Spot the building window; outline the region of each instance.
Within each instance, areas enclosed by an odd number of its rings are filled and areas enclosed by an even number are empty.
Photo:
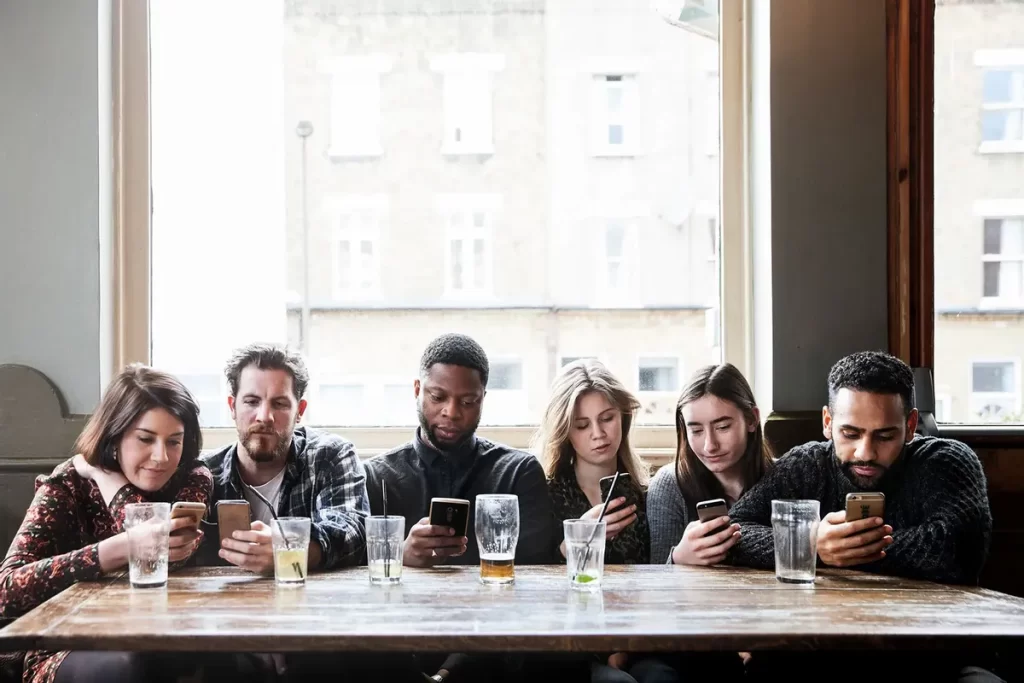
[[[976,361],[971,364],[971,394],[970,399],[972,416],[986,422],[1019,421],[1020,401],[1018,370],[1018,362],[1014,360],[999,360],[997,361]]]
[[[605,220],[599,255],[599,263],[596,270],[597,278],[597,299],[594,303],[598,305],[627,304],[634,293],[635,287],[635,260],[638,247],[637,242],[637,228],[632,219],[620,218],[612,218]]]
[[[493,93],[494,73],[503,70],[505,65],[504,55],[486,54],[457,54],[434,58],[430,64],[432,69],[443,73],[443,117],[444,123],[442,147],[442,154],[490,154],[494,152],[493,126]]]
[[[984,304],[994,307],[1021,306],[1024,301],[1024,217],[1014,218],[986,218],[983,223],[983,274],[982,295]]]
[[[457,211],[448,214],[448,240],[446,278],[446,293],[452,296],[488,295],[492,290],[491,217],[486,210]]]
[[[638,359],[638,389],[643,392],[679,392],[679,363],[678,358],[670,357],[648,357]]]
[[[560,367],[565,367],[565,366],[578,360],[598,360],[598,356],[579,356],[572,355],[568,356],[561,356],[560,361]]]
[[[228,426],[232,424],[230,409],[227,403],[227,398],[229,391],[221,374],[217,373],[176,373],[178,378],[188,389],[200,407],[200,423],[202,427],[207,428]]]
[[[1013,68],[998,68],[986,69],[983,74],[982,139],[984,143],[1024,143],[1024,65]]]
[[[329,155],[336,158],[376,156],[383,153],[380,135],[380,102],[381,74],[391,70],[391,59],[383,56],[352,56],[330,59],[320,67],[330,75],[330,142]]]
[[[630,156],[637,153],[639,131],[635,114],[638,103],[636,77],[631,74],[597,74],[593,76],[592,116],[593,114],[592,142],[594,156]]]
[[[935,410],[934,417],[936,421],[940,423],[945,422],[950,422],[952,419],[952,397],[948,394],[937,394],[935,398]]]
[[[489,378],[484,408],[490,422],[497,424],[528,424],[536,419],[531,420],[528,410],[527,394],[524,385],[523,363],[520,359],[504,358],[491,359]]]
[[[315,424],[342,424],[365,425],[366,421],[364,410],[366,403],[366,387],[362,384],[352,382],[350,383],[320,383],[317,400],[313,407],[313,418]]]
[[[334,295],[336,299],[367,298],[379,293],[379,214],[371,210],[344,212],[339,217],[337,230],[334,243]]]

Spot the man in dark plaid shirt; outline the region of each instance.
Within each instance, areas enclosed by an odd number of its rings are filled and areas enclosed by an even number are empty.
[[[330,433],[297,425],[307,405],[303,398],[309,377],[301,357],[281,345],[253,344],[236,351],[225,369],[232,395],[228,399],[240,439],[235,443],[203,457],[214,478],[214,490],[208,518],[214,519],[217,500],[248,500],[251,512],[251,530],[238,532],[221,543],[216,528],[209,525],[196,561],[200,564],[232,564],[261,574],[273,573],[270,521],[276,516],[311,517],[309,568],[326,569],[360,564],[365,550],[365,518],[369,513],[364,470],[351,443]]]

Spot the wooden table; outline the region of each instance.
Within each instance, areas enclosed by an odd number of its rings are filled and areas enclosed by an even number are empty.
[[[745,569],[662,566],[608,566],[602,592],[581,593],[569,590],[563,566],[518,567],[514,587],[481,586],[476,566],[422,570],[407,569],[400,587],[369,586],[365,567],[312,576],[304,588],[277,588],[272,580],[243,575],[233,568],[191,570],[172,575],[166,589],[132,589],[124,579],[77,584],[0,631],[0,650],[41,649],[203,651],[577,651],[827,649],[997,647],[1024,636],[1024,600],[984,589],[952,587],[848,571],[821,571],[813,588],[778,584],[772,572]]]

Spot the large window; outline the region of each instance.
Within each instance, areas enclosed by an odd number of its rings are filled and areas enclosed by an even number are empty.
[[[935,308],[934,363],[936,415],[940,421],[966,423],[1000,423],[1021,421],[1022,380],[1018,361],[1024,340],[1024,117],[1024,3],[975,2],[939,0],[935,11],[934,206],[934,283]]]
[[[596,354],[644,403],[639,420],[644,429],[667,431],[684,372],[721,359],[720,308],[720,268],[730,251],[729,220],[721,220],[721,178],[742,188],[741,163],[723,154],[719,89],[742,78],[741,55],[740,28],[719,36],[714,12],[700,13],[700,26],[653,3],[519,0],[475,6],[431,2],[351,3],[316,0],[213,0],[204,3],[150,0],[152,244],[151,363],[182,375],[202,397],[206,426],[231,426],[211,388],[232,349],[253,340],[285,341],[302,350],[312,373],[308,422],[335,427],[407,427],[416,423],[412,384],[423,347],[440,332],[459,331],[477,338],[493,361],[483,425],[534,427],[543,413],[553,377],[570,358]],[[722,47],[736,54],[722,62]]]

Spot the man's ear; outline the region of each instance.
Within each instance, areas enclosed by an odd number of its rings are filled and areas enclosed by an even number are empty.
[[[915,407],[910,413],[907,419],[907,427],[906,442],[910,442],[914,438],[919,421],[919,412]]]
[[[822,420],[823,434],[826,440],[831,441],[832,439],[832,417],[828,406],[824,406],[822,410]]]
[[[234,421],[236,420],[235,401],[235,397],[230,395],[227,398],[227,402],[229,407],[232,419]]]
[[[414,392],[414,397],[418,399],[420,395],[421,391],[421,383],[420,379],[415,379],[413,384]]]
[[[300,421],[306,409],[308,404],[306,399],[301,399],[298,404],[298,412],[296,418],[296,422]]]

